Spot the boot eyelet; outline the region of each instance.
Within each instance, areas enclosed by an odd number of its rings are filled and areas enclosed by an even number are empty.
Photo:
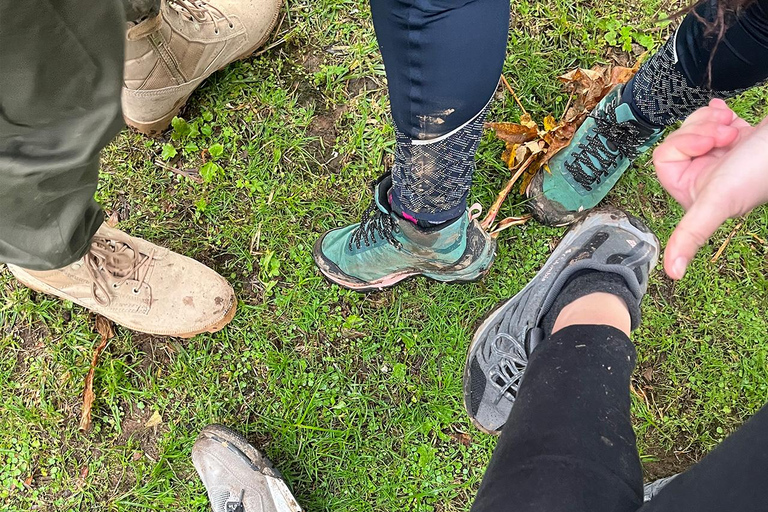
[[[230,23],[229,26],[230,29],[234,29],[234,24]]]
[[[112,286],[113,289],[117,289],[121,286],[117,283],[113,283]]]
[[[132,292],[134,295],[139,295],[140,291],[139,289],[134,288],[133,287]]]
[[[217,28],[214,32],[217,36],[220,32]]]

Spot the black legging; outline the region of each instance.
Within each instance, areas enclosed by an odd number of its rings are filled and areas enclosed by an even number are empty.
[[[516,401],[491,460],[472,511],[479,512],[755,512],[768,510],[764,487],[768,479],[768,408],[763,409],[699,463],[667,484],[649,503],[643,505],[642,471],[630,418],[629,378],[635,365],[635,349],[626,335],[611,326],[586,326],[566,327],[539,344],[531,358]]]

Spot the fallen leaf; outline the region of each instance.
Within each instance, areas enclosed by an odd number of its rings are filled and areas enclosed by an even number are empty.
[[[629,68],[618,66],[611,68],[610,83],[614,85],[626,83],[634,76],[638,69],[637,67]]]
[[[513,176],[503,187],[481,224],[485,229],[496,234],[507,227],[525,222],[522,217],[508,217],[494,226],[495,220],[504,201],[511,191],[514,184],[519,180],[519,193],[524,194],[535,174],[543,168],[549,171],[548,163],[557,153],[570,144],[575,133],[597,104],[617,85],[629,81],[639,68],[639,62],[632,68],[613,66],[594,66],[590,69],[576,68],[558,77],[570,95],[562,116],[559,122],[551,114],[542,119],[542,130],[524,108],[506,80],[503,81],[523,112],[518,123],[508,123],[504,122],[488,123],[484,126],[494,129],[498,138],[506,142],[502,158]]]
[[[468,446],[472,443],[472,439],[470,435],[464,432],[452,432],[450,435],[454,440],[464,446]]]
[[[94,351],[89,371],[86,377],[83,396],[83,402],[79,427],[80,431],[87,432],[91,430],[91,411],[95,396],[93,389],[93,381],[96,367],[98,363],[100,355],[106,346],[108,340],[114,337],[114,333],[111,322],[100,315],[96,315],[95,320],[95,328],[101,337],[101,341]]]
[[[526,126],[522,124],[510,123],[486,123],[485,126],[495,131],[498,138],[512,144],[520,144],[535,139],[538,134],[538,130],[534,127]]]
[[[545,132],[547,132],[551,131],[556,128],[558,124],[554,117],[551,115],[549,115],[543,119],[543,124]]]
[[[116,227],[120,220],[118,211],[114,210],[109,216],[106,221],[106,223],[109,227],[114,228]]]
[[[154,411],[152,415],[145,425],[145,428],[149,428],[158,426],[158,425],[162,424],[163,421],[161,415],[156,411]]]

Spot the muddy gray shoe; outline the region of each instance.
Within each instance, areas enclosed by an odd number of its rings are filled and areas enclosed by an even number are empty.
[[[677,476],[677,474],[669,477],[659,479],[655,481],[644,484],[644,503],[652,500],[668,483]]]
[[[35,290],[73,302],[132,330],[152,334],[188,338],[201,333],[219,331],[231,321],[237,309],[237,301],[233,290],[226,280],[201,263],[139,238],[132,237],[103,223],[93,238],[90,250],[83,258],[63,268],[46,271],[32,271],[8,264],[9,269],[21,283]]]
[[[647,289],[649,273],[656,264],[660,250],[658,239],[640,220],[614,208],[590,212],[568,232],[538,274],[517,295],[498,306],[484,321],[476,331],[469,349],[464,372],[463,386],[465,407],[474,425],[486,433],[499,434],[511,411],[531,353],[545,336],[542,320],[569,279],[589,271],[614,274],[623,278],[637,308]]]
[[[266,42],[277,21],[282,0],[162,0],[159,14],[129,26],[127,32],[122,103],[124,117],[127,124],[145,134],[154,134],[165,130],[193,92],[207,77],[230,63],[247,57]]]
[[[226,427],[216,424],[205,427],[198,437],[192,449],[192,457],[193,463],[208,493],[213,512],[303,512],[296,501],[280,473],[272,467],[272,463],[238,433]]]
[[[411,222],[400,217],[391,210],[388,194],[392,184],[391,176],[388,172],[374,184],[374,200],[365,214],[361,222],[328,231],[315,244],[313,255],[319,270],[331,281],[345,288],[360,291],[380,290],[393,285],[407,278],[419,275],[443,282],[456,283],[476,281],[486,274],[494,261],[496,242],[490,236],[468,212],[447,225],[430,228],[422,228]]]

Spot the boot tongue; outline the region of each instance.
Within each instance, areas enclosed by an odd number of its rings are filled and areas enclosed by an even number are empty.
[[[144,38],[160,30],[162,23],[162,16],[160,12],[158,14],[137,23],[128,22],[127,37],[126,35],[128,41],[136,41]]]
[[[387,215],[391,214],[392,209],[390,205],[391,203],[390,196],[392,188],[392,181],[391,176],[388,172],[386,175],[377,181],[374,185],[374,197],[378,210]]]
[[[644,122],[641,120],[635,117],[629,105],[625,103],[621,103],[615,108],[616,118],[618,123],[624,123],[629,122],[636,126],[640,132],[641,136],[650,137],[656,133],[657,128]]]

